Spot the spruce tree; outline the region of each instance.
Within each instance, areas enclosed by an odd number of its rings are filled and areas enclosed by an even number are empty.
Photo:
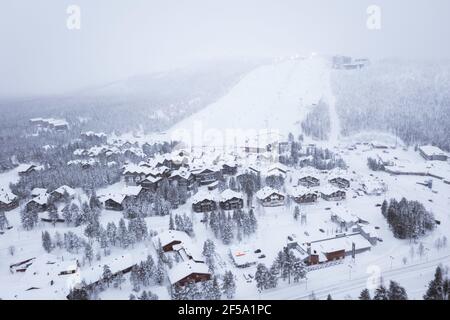
[[[232,299],[234,296],[236,289],[236,284],[235,282],[233,273],[230,271],[226,271],[223,278],[222,287],[223,294],[229,299]]]
[[[438,266],[436,269],[434,278],[429,284],[426,294],[423,296],[424,300],[442,300],[444,299],[443,290],[443,278],[441,266]]]
[[[107,284],[108,288],[112,280],[112,273],[108,265],[104,265],[103,267],[102,280]]]
[[[373,300],[389,300],[388,293],[386,289],[382,283],[375,291],[375,294]]]
[[[396,282],[394,281],[390,281],[389,289],[388,292],[388,296],[389,300],[408,300],[407,293],[406,295],[406,290],[402,287]]]
[[[360,293],[359,300],[371,300],[371,298],[369,290],[367,288],[361,291],[363,292]]]
[[[42,244],[45,251],[49,253],[51,252],[53,247],[51,238],[49,233],[47,232],[49,231],[45,231],[43,232],[42,233]]]
[[[86,243],[84,251],[84,252],[85,257],[88,261],[90,265],[94,257],[94,255],[92,247],[89,243]]]
[[[255,274],[256,285],[259,291],[262,291],[267,288],[267,284],[268,274],[269,272],[267,268],[264,264],[260,263],[257,266],[257,270]]]

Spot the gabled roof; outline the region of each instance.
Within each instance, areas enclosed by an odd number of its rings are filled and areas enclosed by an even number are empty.
[[[189,179],[191,176],[192,175],[190,171],[185,168],[180,168],[180,169],[173,171],[170,177],[172,178],[178,176],[185,179]]]
[[[32,188],[31,194],[33,197],[38,196],[44,194],[48,193],[47,192],[47,189],[43,188],[34,188],[33,190]]]
[[[36,168],[36,165],[30,164],[20,164],[17,168],[17,172],[19,173],[23,173],[28,171],[28,170]]]
[[[256,197],[261,200],[263,200],[270,196],[274,194],[285,196],[283,193],[275,189],[268,186],[265,187],[261,189],[256,193]]]
[[[74,196],[76,193],[76,191],[72,188],[66,185],[64,185],[54,190],[52,193],[54,192],[62,194],[64,194],[66,191],[69,196]]]
[[[230,189],[227,189],[221,193],[221,201],[226,201],[230,200],[234,198],[243,199],[242,195],[239,193]]]
[[[192,197],[192,203],[195,203],[193,204],[206,200],[213,201],[217,201],[217,199],[216,195],[210,192],[204,191],[206,190],[202,190],[198,192]]]
[[[0,192],[0,202],[4,203],[5,204],[9,204],[16,200],[17,198],[18,197],[11,192],[6,190],[1,189]]]
[[[122,194],[109,194],[102,197],[103,202],[107,202],[105,201],[111,200],[117,203],[122,204],[126,196]]]
[[[163,247],[175,241],[179,241],[183,244],[190,244],[191,240],[189,236],[185,232],[181,231],[173,230],[166,230],[153,237],[152,238],[153,243],[156,249],[160,243]]]
[[[47,204],[48,200],[49,194],[45,193],[31,199],[28,203],[34,202],[40,205],[44,205]]]
[[[188,260],[180,263],[176,265],[168,271],[168,275],[170,283],[174,284],[183,279],[193,274],[210,274],[207,264],[203,263],[194,262],[193,260]]]
[[[330,195],[338,191],[342,191],[345,192],[345,191],[336,187],[329,185],[326,186],[320,189],[320,192],[326,195]]]
[[[315,192],[315,190],[301,186],[300,184],[299,186],[292,187],[291,190],[289,192],[290,195],[294,197],[298,197],[303,196],[307,194],[314,194]]]
[[[126,196],[137,196],[142,191],[142,187],[140,186],[127,186],[122,190],[122,194]]]

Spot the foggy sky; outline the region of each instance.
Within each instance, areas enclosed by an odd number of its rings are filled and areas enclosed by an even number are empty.
[[[450,58],[450,0],[307,0],[110,0],[1,0],[0,8],[0,97],[53,94],[66,92],[92,85],[101,84],[139,74],[182,67],[198,61],[238,57],[273,57],[314,52],[329,54],[338,53],[373,58],[396,57],[416,59],[431,59]],[[368,30],[366,26],[366,8],[372,4],[380,5],[382,12],[382,28],[378,31]],[[71,31],[66,28],[67,8],[71,3],[81,7],[81,31]]]

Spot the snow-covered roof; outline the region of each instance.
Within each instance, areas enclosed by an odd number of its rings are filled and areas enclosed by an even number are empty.
[[[191,244],[192,241],[188,234],[182,231],[174,230],[166,230],[153,237],[152,236],[152,241],[155,246],[157,249],[160,242],[162,247],[173,242],[174,241],[179,241],[183,244]]]
[[[34,168],[36,168],[36,165],[30,164],[20,164],[16,169],[18,173],[22,173],[26,172],[31,169]]]
[[[326,185],[320,189],[320,192],[326,195],[330,195],[338,191],[345,191],[331,185]]]
[[[168,275],[170,283],[174,284],[183,279],[194,273],[201,274],[209,274],[208,266],[204,263],[198,263],[192,260],[188,260],[180,263],[176,265],[168,271]]]
[[[17,196],[13,194],[13,193],[8,190],[1,189],[0,192],[0,202],[7,204],[9,204],[16,200],[17,198]]]
[[[88,159],[78,159],[72,160],[68,162],[67,161],[67,165],[90,165],[92,166],[98,163],[98,160],[90,158]]]
[[[127,186],[122,190],[122,194],[126,196],[137,196],[142,191],[142,187],[140,186]]]
[[[350,223],[350,222],[357,223],[359,220],[359,218],[355,215],[349,212],[345,207],[341,206],[340,206],[332,209],[332,214],[336,216],[341,222]]]
[[[428,156],[448,156],[448,154],[443,151],[438,147],[429,145],[425,145],[427,146],[420,146],[419,148],[422,152]]]
[[[289,168],[280,163],[275,163],[269,166],[268,171],[269,173],[273,171],[279,171],[285,173],[290,170],[288,169]]]
[[[294,197],[299,197],[304,195],[309,194],[315,193],[315,189],[307,188],[303,186],[299,185],[300,186],[296,186],[292,187],[289,191],[289,194]]]
[[[234,262],[237,266],[241,266],[253,264],[257,261],[257,257],[253,250],[248,248],[230,248],[230,253],[232,258]]]
[[[155,183],[163,179],[161,178],[163,177],[157,176],[155,177],[151,175],[148,175],[146,178],[141,181],[142,182],[147,181],[151,183]]]
[[[271,187],[267,186],[261,189],[256,193],[256,197],[261,200],[263,200],[270,196],[274,194],[276,194],[284,196],[285,195],[281,192]]]
[[[124,200],[126,196],[127,195],[121,194],[117,194],[117,193],[115,194],[110,194],[99,197],[99,198],[101,202],[106,202],[107,200],[111,200],[117,203],[121,204]]]
[[[100,133],[96,133],[92,131],[88,131],[81,134],[82,135],[90,137],[94,136],[97,137],[101,138],[106,137],[106,134],[101,132]]]
[[[66,191],[69,196],[74,196],[76,193],[76,191],[72,188],[66,185],[64,185],[54,190],[53,192],[58,192],[56,193],[64,194]]]
[[[79,271],[77,261],[69,259],[63,261],[59,258],[50,254],[42,254],[32,261],[32,263],[22,275],[19,281],[19,286],[22,290],[20,294],[20,299],[35,298],[41,294],[44,296],[49,287],[53,291],[62,291],[66,293],[71,289],[71,285],[76,284],[71,282],[77,278],[74,274],[64,275],[60,273],[66,272],[73,273]],[[50,284],[53,280],[53,285]],[[28,290],[32,288],[35,290]]]
[[[351,252],[353,242],[355,245],[355,249],[357,250],[371,248],[372,246],[369,241],[365,239],[362,235],[358,234],[349,235],[343,236],[322,240],[317,241],[311,243],[311,252],[329,253],[344,250],[347,252]]]
[[[47,189],[43,188],[34,188],[33,190],[32,188],[31,194],[33,197],[38,196],[42,194],[43,194],[47,193]]]
[[[226,201],[230,200],[234,198],[243,199],[242,195],[239,193],[230,189],[225,189],[221,194],[221,201]]]
[[[179,176],[185,179],[189,179],[191,176],[191,172],[185,168],[181,168],[172,172],[171,177],[174,177]]]
[[[205,190],[200,190],[190,199],[192,199],[192,203],[197,203],[205,200],[216,201],[217,201],[217,197],[215,193],[209,192]]]
[[[42,205],[47,204],[48,200],[49,194],[45,193],[46,194],[41,194],[31,199],[28,203],[34,202],[40,205]]]

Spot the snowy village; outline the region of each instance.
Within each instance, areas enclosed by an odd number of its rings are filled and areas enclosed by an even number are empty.
[[[0,220],[2,251],[1,296],[8,299],[153,299],[250,299],[258,296],[273,299],[325,298],[329,295],[358,298],[358,289],[366,287],[367,272],[373,272],[374,280],[411,274],[411,280],[416,277],[414,271],[425,269],[434,270],[436,265],[449,259],[447,243],[450,166],[447,153],[433,146],[408,147],[374,141],[340,142],[330,149],[323,143],[306,142],[303,136],[266,134],[271,138],[248,140],[245,145],[229,149],[212,147],[183,147],[183,143],[145,142],[147,137],[127,138],[112,137],[103,133],[85,132],[65,146],[44,146],[54,154],[63,152],[72,158],[55,171],[49,164],[35,163],[21,164],[1,174],[2,187]],[[57,136],[69,128],[49,128],[47,123],[33,119],[28,124],[37,131]],[[329,289],[329,283],[340,283],[342,290]],[[421,295],[428,278],[419,287],[411,286]]]
[[[170,304],[182,303],[184,315],[189,315],[189,307],[204,307],[211,303],[235,303],[234,312],[241,312],[241,307],[268,314],[273,300],[450,300],[450,46],[448,42],[450,1],[379,1],[376,5],[354,0],[344,5],[337,1],[156,1],[95,1],[75,0],[73,4],[44,0],[37,2],[19,0],[2,3],[0,76],[0,300],[171,300]]]

